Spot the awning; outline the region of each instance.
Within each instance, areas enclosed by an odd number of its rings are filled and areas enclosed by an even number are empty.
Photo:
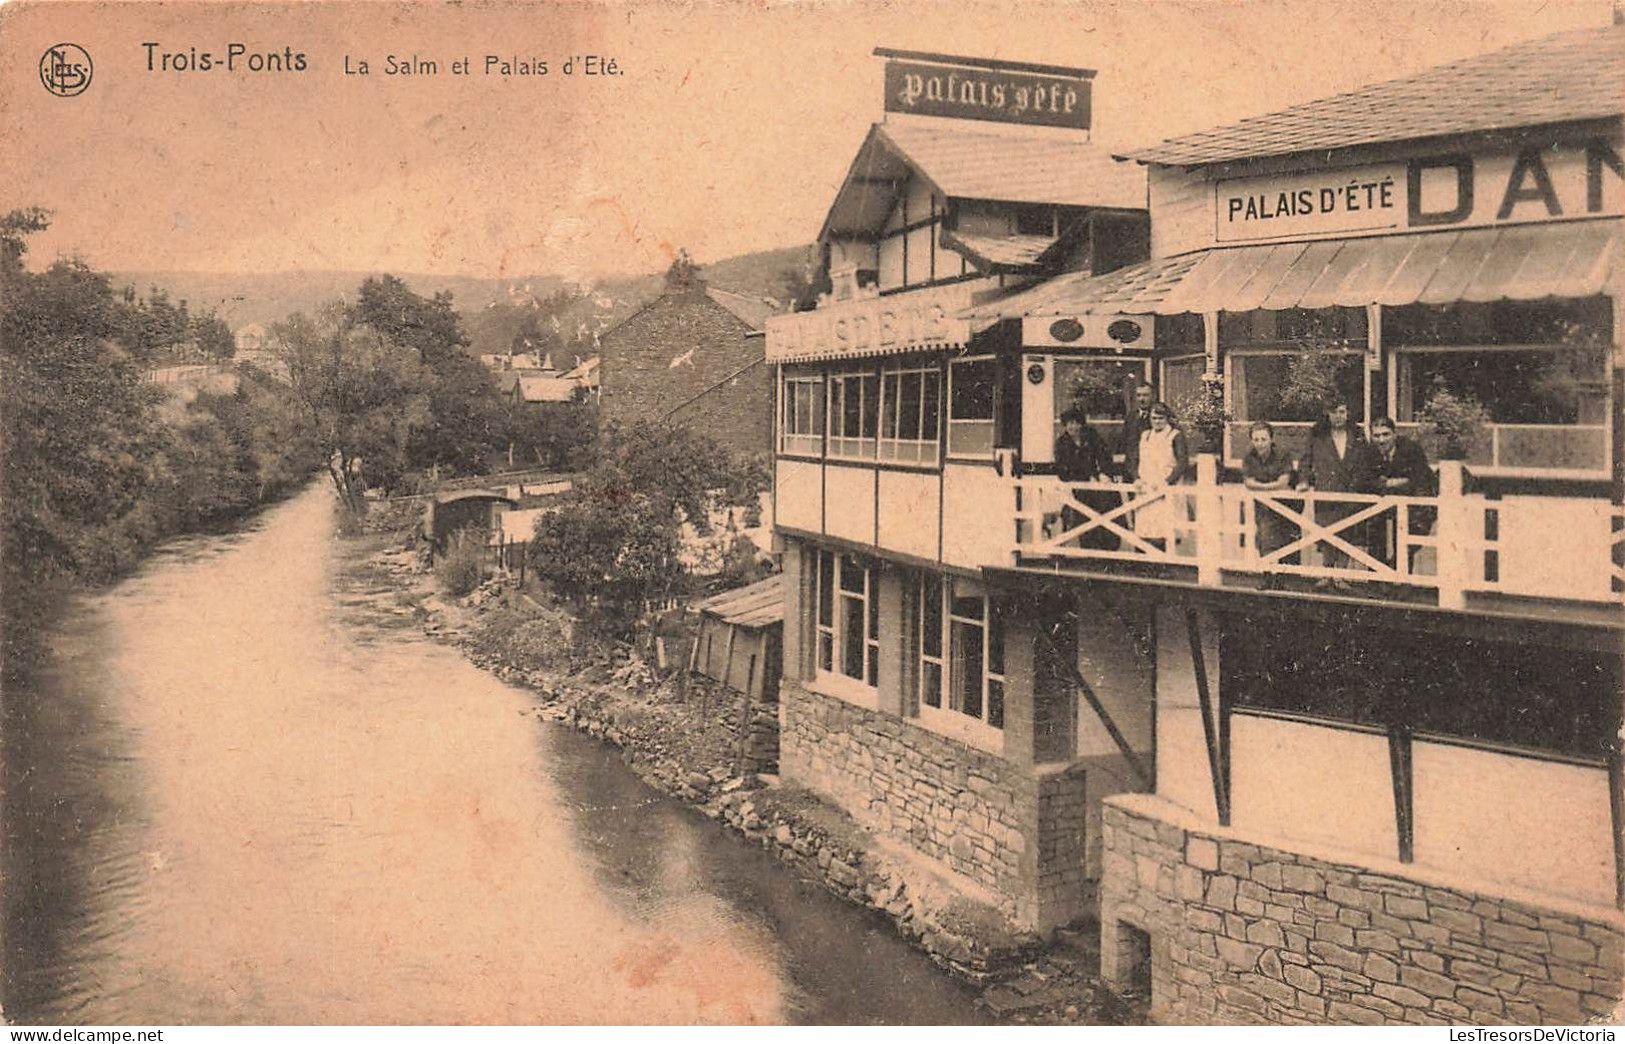
[[[1070,316],[1108,312],[1171,314],[1344,307],[1589,297],[1607,291],[1620,266],[1621,220],[1605,219],[1219,249],[1152,261],[1096,277],[1064,276],[1006,298],[974,307],[960,314],[977,326],[1001,319],[1040,315]]]
[[[941,235],[942,246],[966,255],[980,270],[995,272],[1007,271],[1020,272],[1040,268],[1060,240],[1053,236],[1012,234],[1008,235],[982,235],[946,230]]]

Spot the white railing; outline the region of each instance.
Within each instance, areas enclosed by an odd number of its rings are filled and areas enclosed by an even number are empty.
[[[1498,502],[1463,492],[1462,464],[1448,460],[1440,465],[1440,496],[1428,497],[1306,491],[1257,491],[1217,481],[1217,460],[1205,455],[1198,460],[1196,483],[1165,487],[1147,487],[1098,481],[1068,483],[1050,475],[1015,478],[1015,556],[1020,561],[1128,562],[1195,569],[1198,584],[1218,587],[1225,573],[1253,574],[1261,578],[1296,576],[1318,581],[1395,584],[1435,592],[1440,606],[1462,607],[1469,592],[1486,592],[1611,602],[1625,589],[1625,509],[1592,500],[1532,497]],[[1505,538],[1508,531],[1524,533],[1546,513],[1577,509],[1605,523],[1566,533],[1564,540],[1538,544]],[[1539,578],[1576,574],[1574,556],[1581,556],[1579,572],[1608,582],[1554,583]],[[1559,555],[1569,560],[1568,573],[1551,568]]]

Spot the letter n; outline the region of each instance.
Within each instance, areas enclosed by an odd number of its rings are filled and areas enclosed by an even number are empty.
[[[1562,216],[1562,211],[1539,148],[1527,148],[1519,152],[1508,180],[1507,188],[1496,216],[1496,220],[1505,220],[1510,217],[1515,206],[1521,202],[1539,200],[1544,203],[1548,216]],[[1524,188],[1524,180],[1532,175],[1534,183],[1532,187]]]
[[[1454,224],[1464,220],[1471,215],[1474,204],[1473,159],[1469,156],[1459,155],[1411,160],[1407,168],[1407,187],[1408,227]],[[1454,169],[1457,175],[1456,204],[1452,209],[1440,211],[1423,211],[1421,198],[1422,176],[1426,169]]]
[[[1587,193],[1587,213],[1598,213],[1602,211],[1604,202],[1604,192],[1602,169],[1605,165],[1618,177],[1625,178],[1625,165],[1616,151],[1606,142],[1599,140],[1592,140],[1586,147]]]

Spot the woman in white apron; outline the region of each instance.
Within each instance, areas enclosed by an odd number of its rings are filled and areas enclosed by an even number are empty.
[[[1189,455],[1183,433],[1172,425],[1171,410],[1159,401],[1149,409],[1150,427],[1141,433],[1137,486],[1141,499],[1147,499],[1183,481],[1189,468]],[[1162,547],[1173,534],[1176,522],[1184,520],[1183,497],[1170,492],[1135,511],[1134,527],[1137,535]]]

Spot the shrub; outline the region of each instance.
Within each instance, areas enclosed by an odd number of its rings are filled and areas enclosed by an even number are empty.
[[[436,566],[436,576],[438,584],[445,593],[453,597],[463,597],[473,592],[484,578],[485,541],[483,531],[474,529],[464,529],[452,534],[446,551]]]
[[[1469,457],[1476,446],[1488,436],[1487,425],[1492,421],[1489,412],[1481,403],[1469,395],[1456,393],[1441,381],[1437,381],[1428,400],[1417,413],[1417,419],[1421,422],[1424,441],[1437,460],[1463,460]]]

